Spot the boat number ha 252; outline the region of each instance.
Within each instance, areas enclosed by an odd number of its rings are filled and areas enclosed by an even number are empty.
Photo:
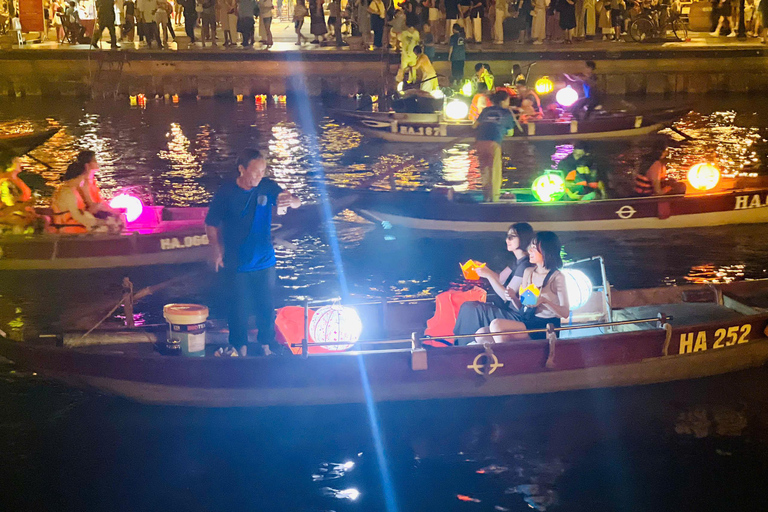
[[[753,327],[752,324],[744,324],[715,329],[684,333],[680,333],[679,346],[679,354],[686,354],[713,349],[717,349],[745,343],[749,342],[750,336]]]
[[[204,235],[187,236],[181,239],[174,237],[160,239],[160,246],[161,250],[165,250],[182,249],[208,245],[209,241],[207,235],[203,234]]]

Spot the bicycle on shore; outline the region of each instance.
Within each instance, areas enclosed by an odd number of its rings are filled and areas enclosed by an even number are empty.
[[[672,11],[669,5],[663,5],[650,9],[637,16],[631,23],[629,27],[629,33],[632,39],[637,42],[648,42],[654,40],[661,39],[666,40],[668,32],[671,31],[677,41],[683,41],[687,40],[688,34],[687,24],[682,18],[679,12]]]

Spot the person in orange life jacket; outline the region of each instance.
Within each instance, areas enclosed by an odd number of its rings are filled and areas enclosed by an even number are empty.
[[[516,84],[517,98],[519,103],[517,107],[520,117],[520,122],[526,122],[531,119],[539,119],[543,117],[543,113],[540,99],[536,93],[527,87],[525,80],[518,80]]]
[[[597,172],[593,169],[594,164],[587,150],[587,146],[583,143],[577,143],[574,148],[573,153],[559,162],[558,167],[565,175],[565,191],[561,199],[578,201],[583,200],[589,200],[606,197],[606,192],[604,183],[598,177]]]
[[[255,315],[258,331],[257,338],[264,354],[285,353],[275,339],[275,315],[273,294],[276,284],[276,261],[271,232],[272,210],[276,205],[278,213],[289,207],[297,208],[302,204],[299,199],[281,188],[275,181],[266,177],[267,167],[266,158],[256,149],[246,149],[239,156],[237,162],[238,176],[235,180],[224,182],[214,196],[205,220],[207,234],[213,249],[213,265],[215,270],[223,268],[229,299],[230,310],[228,316],[230,344],[236,348],[241,356],[247,355],[248,319],[251,314]]]
[[[517,295],[510,295],[511,302],[522,311],[522,320],[494,319],[485,333],[493,336],[480,336],[480,342],[498,343],[515,340],[536,339],[546,339],[546,332],[510,334],[512,335],[493,335],[494,333],[543,329],[551,322],[557,328],[561,326],[561,319],[569,317],[570,309],[565,276],[560,270],[563,265],[560,254],[562,246],[556,233],[545,231],[537,234],[530,244],[527,250],[532,267],[525,269],[520,287],[525,288],[533,284],[540,291],[535,304],[526,307]]]
[[[635,176],[634,185],[634,195],[641,196],[679,194],[684,194],[686,190],[686,185],[671,178],[667,177],[666,165],[668,154],[668,148],[664,147],[660,152],[659,156],[644,173],[639,173]]]
[[[497,274],[486,266],[475,269],[478,275],[487,280],[497,295],[493,299],[487,302],[468,301],[461,305],[454,328],[454,334],[461,335],[480,333],[487,333],[487,329],[492,321],[498,318],[520,320],[519,310],[511,302],[510,296],[517,296],[525,269],[531,266],[527,251],[529,245],[534,236],[534,232],[529,223],[515,223],[509,227],[506,238],[506,249],[514,255],[514,262]],[[472,338],[460,338],[456,340],[458,345],[472,344]]]
[[[35,213],[31,199],[31,190],[19,176],[21,167],[19,158],[13,158],[8,171],[0,174],[0,232],[4,227],[9,227],[12,232],[20,234],[26,232],[29,227],[34,232],[34,225],[39,218]]]
[[[87,181],[89,177],[89,173],[81,162],[75,160],[67,169],[63,177],[63,181],[55,192],[51,202],[51,207],[53,211],[51,228],[60,233],[74,234],[92,232],[115,232],[119,233],[122,228],[122,224],[116,217],[98,218],[89,211],[84,199],[83,190],[87,190]]]
[[[122,212],[111,208],[104,200],[95,177],[100,168],[95,156],[95,152],[88,150],[83,150],[77,155],[76,160],[85,170],[87,174],[87,178],[80,189],[80,194],[84,202],[87,211],[97,218],[102,219],[114,218],[114,222],[124,224]]]
[[[489,99],[492,105],[485,108],[474,123],[476,130],[476,139],[475,148],[480,168],[484,197],[485,201],[494,202],[499,200],[502,181],[502,162],[501,143],[506,134],[516,126],[515,120],[509,108],[510,100],[509,94],[503,90],[494,92]]]

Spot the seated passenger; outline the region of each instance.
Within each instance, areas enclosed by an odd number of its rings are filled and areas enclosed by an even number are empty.
[[[668,148],[664,147],[665,148],[656,150],[660,152],[659,156],[644,173],[639,173],[635,176],[634,185],[634,191],[637,196],[666,195],[673,194],[684,194],[686,191],[686,185],[667,176],[666,164],[668,155]]]
[[[114,218],[122,223],[122,212],[112,208],[104,201],[95,178],[96,173],[100,170],[99,165],[95,157],[95,152],[88,150],[84,150],[79,153],[76,160],[87,172],[87,179],[80,190],[81,197],[85,203],[87,211],[96,217],[101,219]]]
[[[605,185],[599,178],[592,159],[587,150],[587,146],[583,143],[577,143],[572,153],[558,163],[558,169],[564,172],[565,178],[565,191],[561,199],[579,201],[606,197]]]
[[[82,191],[87,189],[87,182],[89,174],[82,163],[77,161],[69,165],[64,175],[62,183],[55,192],[52,199],[51,206],[53,211],[51,228],[60,233],[74,234],[92,232],[120,232],[123,223],[113,216],[105,218],[98,218],[88,210]]]
[[[520,289],[524,289],[532,284],[540,291],[535,304],[524,306],[517,294],[510,295],[510,299],[521,311],[519,320],[501,318],[493,320],[488,328],[477,334],[491,334],[503,332],[543,329],[551,322],[557,329],[561,324],[561,319],[569,317],[570,308],[565,276],[559,269],[563,266],[560,254],[562,246],[556,234],[552,232],[538,232],[528,248],[529,261],[536,266],[525,269]],[[494,342],[498,343],[515,340],[536,339],[546,339],[546,332],[538,332],[488,336],[483,336],[478,339],[483,342]]]
[[[27,184],[18,177],[21,170],[20,159],[14,158],[8,171],[0,174],[0,232],[9,231],[15,234],[30,233],[34,232],[37,227],[41,225],[39,216],[35,213],[31,199],[32,199],[31,191]]]
[[[515,223],[510,226],[506,238],[506,249],[514,255],[514,261],[498,274],[486,267],[479,268],[475,271],[481,277],[487,279],[498,297],[492,302],[481,302],[473,301],[463,303],[458,313],[453,334],[460,335],[472,334],[483,328],[488,328],[493,320],[500,318],[507,319],[520,319],[518,310],[511,301],[510,296],[517,296],[525,269],[531,266],[526,250],[534,236],[534,231],[528,223]],[[458,345],[468,345],[473,338],[461,338],[456,340]]]
[[[487,63],[477,63],[475,66],[475,73],[471,80],[474,84],[476,93],[483,93],[492,92],[494,89],[494,82],[495,80],[490,67]]]
[[[517,82],[516,87],[518,99],[518,104],[517,108],[520,115],[520,122],[527,122],[533,119],[539,119],[543,118],[543,112],[540,99],[535,92],[527,87],[525,80],[521,80]]]

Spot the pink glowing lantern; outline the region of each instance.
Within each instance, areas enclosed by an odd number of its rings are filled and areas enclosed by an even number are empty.
[[[340,343],[336,345],[324,345],[325,349],[331,352],[345,351],[352,347],[359,338],[362,331],[362,323],[356,311],[352,308],[342,306],[338,304],[322,307],[315,312],[310,323],[309,330],[311,337],[318,343]]]
[[[560,89],[556,94],[556,101],[561,105],[565,107],[569,107],[573,105],[579,98],[578,93],[569,85],[564,88]]]
[[[132,222],[139,218],[143,210],[143,205],[140,199],[127,193],[122,193],[110,199],[109,206],[114,209],[124,210],[125,212],[127,222]]]

